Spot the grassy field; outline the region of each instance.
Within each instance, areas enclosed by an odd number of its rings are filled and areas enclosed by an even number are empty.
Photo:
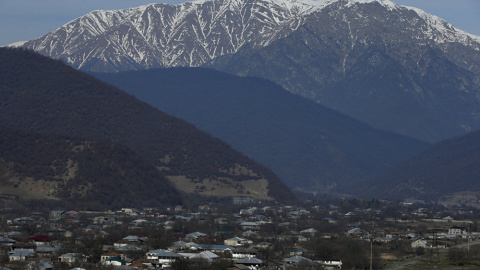
[[[269,200],[273,199],[268,195],[268,181],[265,179],[236,181],[229,179],[210,179],[196,180],[190,179],[184,176],[169,176],[168,178],[176,187],[189,193],[195,193],[206,196],[218,196],[222,197],[227,196],[247,196],[259,200]]]

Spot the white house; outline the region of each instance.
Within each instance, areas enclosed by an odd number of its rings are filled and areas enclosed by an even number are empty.
[[[239,259],[251,257],[256,257],[258,253],[257,249],[253,248],[238,248],[234,250],[232,250],[232,258],[235,259]]]
[[[33,251],[26,249],[16,249],[9,253],[9,260],[12,261],[23,261],[27,260],[27,259],[35,256],[35,254]]]
[[[325,269],[341,269],[342,265],[342,261],[340,260],[330,259],[326,259],[324,260],[320,260],[319,263],[324,266]]]
[[[146,255],[147,259],[157,262],[163,265],[171,265],[176,259],[181,257],[181,255],[175,253],[164,249],[158,249],[156,250],[148,251]]]
[[[448,234],[451,235],[460,236],[468,233],[466,231],[465,228],[466,227],[453,226],[448,229]]]
[[[411,243],[411,247],[414,248],[430,248],[432,247],[431,244],[429,244],[426,240],[422,239],[419,239]]]
[[[253,241],[249,240],[243,238],[237,237],[232,237],[234,238],[225,239],[224,242],[225,245],[236,247],[234,246],[242,246],[246,244],[251,244],[252,242]]]
[[[71,264],[78,262],[86,262],[87,258],[87,256],[83,254],[79,253],[67,253],[58,257],[58,259],[59,261],[64,263]]]
[[[213,262],[215,259],[219,258],[219,256],[209,251],[203,251],[199,253],[180,253],[178,254],[189,259],[190,260],[194,261],[196,260],[205,261],[209,263]]]

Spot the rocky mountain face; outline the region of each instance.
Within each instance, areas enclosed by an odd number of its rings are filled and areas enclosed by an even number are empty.
[[[90,71],[109,72],[179,66],[207,66],[235,74],[262,77],[278,83],[286,89],[365,122],[375,127],[432,142],[480,128],[480,37],[463,32],[439,18],[414,8],[399,6],[387,0],[341,0],[323,1],[265,0],[217,0],[188,2],[178,5],[156,4],[116,11],[95,11],[77,19],[42,37],[26,42],[23,47],[33,49],[45,55],[62,60],[77,68]]]
[[[273,80],[292,92],[311,99],[376,127],[432,142],[480,128],[479,109],[480,47],[479,38],[465,33],[442,20],[418,10],[394,5],[384,1],[347,1],[337,1],[308,16],[300,28],[288,36],[259,49],[245,48],[235,54],[217,58],[208,66],[236,74],[257,76]]]
[[[158,67],[185,66],[199,66],[218,56],[236,52],[245,45],[254,48],[264,47],[274,40],[284,37],[299,27],[303,22],[306,14],[311,13],[322,1],[314,4],[300,1],[215,0],[190,2],[178,5],[156,4],[116,11],[94,11],[69,23],[42,37],[25,43],[23,47],[30,48],[50,57],[61,59],[77,68],[92,71],[117,71]]]

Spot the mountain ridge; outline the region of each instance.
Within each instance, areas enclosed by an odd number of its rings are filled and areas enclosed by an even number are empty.
[[[112,84],[166,112],[188,121],[203,130],[220,138],[245,154],[272,169],[291,189],[326,192],[335,189],[341,194],[343,186],[363,181],[395,165],[426,147],[427,143],[372,128],[367,125],[312,101],[290,93],[274,83],[264,79],[249,77],[239,77],[214,70],[198,68],[170,68],[116,73],[93,73],[97,78]]]
[[[478,200],[480,197],[480,186],[478,180],[480,176],[480,170],[478,166],[480,162],[480,131],[476,131],[442,141],[431,146],[407,160],[398,165],[391,168],[386,172],[376,177],[365,185],[361,186],[354,186],[365,196],[376,196],[381,193],[384,198],[398,199],[403,198],[425,200],[429,200],[444,203],[453,203],[460,204],[464,203],[478,205]]]
[[[59,59],[85,71],[110,72],[180,66],[203,66],[238,75],[259,77],[274,81],[289,91],[351,116],[374,127],[427,141],[434,142],[480,128],[480,37],[465,32],[437,17],[415,8],[401,6],[387,0],[286,1],[221,0],[190,2],[177,5],[156,4],[116,11],[96,11],[72,21],[44,36],[24,43],[23,47],[33,49],[47,56]],[[399,67],[391,77],[395,81],[388,81],[381,77],[386,72],[379,68],[382,61],[390,62],[389,66]],[[390,108],[413,106],[412,111],[425,112],[418,119],[410,114]],[[363,78],[358,75],[367,76],[368,81],[359,89],[355,86]],[[368,73],[363,72],[360,64],[372,67]],[[393,96],[403,95],[403,99],[396,101]],[[390,85],[395,91],[381,85]],[[372,50],[377,51],[365,59]],[[357,95],[362,102],[356,104]],[[385,93],[394,94],[390,98]]]

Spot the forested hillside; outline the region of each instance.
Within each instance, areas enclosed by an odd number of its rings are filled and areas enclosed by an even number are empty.
[[[289,200],[293,198],[292,194],[284,184],[267,168],[246,157],[223,142],[199,130],[190,124],[160,111],[111,86],[72,68],[57,60],[53,60],[33,52],[20,49],[12,49],[0,48],[0,122],[9,127],[30,131],[93,139],[109,140],[123,144],[136,152],[143,158],[157,167],[169,179],[182,179],[174,184],[179,188],[205,186],[200,193],[216,196],[241,194],[250,192],[252,197],[263,199]],[[248,182],[248,187],[243,184]]]
[[[16,195],[21,201],[36,200],[52,200],[63,206],[67,205],[79,209],[106,209],[126,207],[142,207],[160,205],[173,205],[182,203],[182,194],[176,190],[173,186],[156,168],[133,151],[121,145],[111,142],[90,140],[59,136],[30,133],[0,127],[0,193]]]

